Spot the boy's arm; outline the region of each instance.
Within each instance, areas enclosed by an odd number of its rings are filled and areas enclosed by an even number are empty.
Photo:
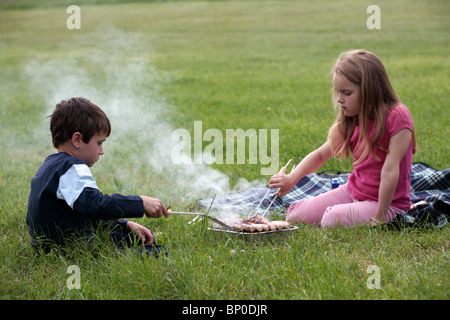
[[[97,189],[91,188],[85,188],[77,200],[74,204],[74,210],[80,212],[85,212],[92,220],[103,219],[141,218],[144,215],[149,218],[158,218],[162,216],[168,217],[169,215],[167,209],[163,204],[161,200],[145,196],[130,195],[126,196],[118,194],[104,195]]]
[[[103,219],[107,220],[112,219],[135,218],[139,218],[143,216],[145,210],[141,197],[134,195],[125,196],[119,194],[103,195],[98,189],[87,187],[81,193],[75,202],[74,201],[73,210],[77,213],[84,214],[92,220],[96,220]]]
[[[103,195],[98,188],[95,180],[89,168],[86,164],[74,164],[71,168],[64,173],[59,179],[57,191],[57,197],[65,202],[74,210],[75,214],[80,214],[92,220],[104,220],[125,218],[142,217],[144,213],[144,207],[142,198],[136,195],[129,196],[125,196],[117,194],[110,195]]]

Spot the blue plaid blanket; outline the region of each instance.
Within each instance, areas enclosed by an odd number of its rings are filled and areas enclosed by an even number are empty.
[[[414,163],[412,167],[411,178],[411,202],[414,203],[425,201],[426,203],[419,205],[408,211],[407,214],[397,218],[393,223],[418,223],[428,226],[441,227],[447,224],[450,213],[450,169],[446,169],[441,171],[435,169],[424,163]],[[258,213],[264,212],[270,204],[274,198],[275,189],[271,190],[266,186],[252,188],[239,192],[217,196],[213,198],[202,199],[198,201],[200,207],[209,208],[211,212],[228,211],[241,214],[243,217],[258,206],[266,193],[269,192],[262,202],[258,211]],[[322,172],[308,175],[301,179],[292,189],[289,194],[281,198],[276,198],[270,209],[271,214],[277,214],[281,215],[285,214],[287,208],[293,203],[300,200],[316,196],[330,190],[333,179],[335,179],[341,184],[345,184],[350,173],[332,172]]]

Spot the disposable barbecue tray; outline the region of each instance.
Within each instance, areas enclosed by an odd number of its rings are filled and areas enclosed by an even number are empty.
[[[287,237],[293,235],[296,230],[298,230],[299,227],[293,226],[289,228],[271,231],[253,232],[240,232],[224,228],[216,227],[208,228],[213,234],[219,238],[237,238],[254,243],[264,242],[273,239],[282,239]]]

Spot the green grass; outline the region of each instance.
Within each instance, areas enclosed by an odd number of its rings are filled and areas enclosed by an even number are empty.
[[[174,128],[186,128],[193,134],[193,122],[201,119],[204,130],[216,128],[225,134],[225,129],[280,129],[280,166],[293,157],[297,162],[324,141],[333,119],[330,70],[340,52],[354,48],[364,48],[375,52],[385,64],[395,90],[413,114],[420,151],[413,157],[439,169],[450,168],[448,100],[449,95],[449,4],[445,1],[380,1],[382,30],[368,30],[366,8],[373,3],[361,1],[186,1],[112,4],[101,0],[97,6],[81,3],[82,30],[67,30],[65,6],[54,2],[43,6],[34,0],[20,3],[0,3],[0,99],[0,162],[0,298],[9,299],[449,299],[449,230],[391,230],[364,227],[331,230],[302,226],[289,240],[255,245],[236,239],[218,240],[200,225],[186,225],[187,219],[177,216],[157,220],[135,219],[151,228],[159,242],[169,248],[169,258],[141,260],[130,254],[119,254],[101,238],[72,246],[65,253],[57,249],[46,255],[37,255],[30,246],[25,219],[30,180],[46,156],[53,151],[46,118],[60,98],[79,94],[91,99],[105,109],[112,121],[112,135],[105,144],[105,154],[92,170],[103,193],[150,194],[181,210],[197,210],[196,199],[213,195],[219,179],[227,184],[222,189],[231,191],[240,178],[265,181],[269,177],[260,175],[261,164],[229,164],[194,167],[192,174],[173,165],[165,146]],[[69,290],[66,285],[68,265],[79,265],[81,272],[81,290]],[[380,266],[381,290],[368,290],[368,265]],[[331,160],[322,168],[351,171],[351,163]],[[194,181],[198,174],[207,180]]]

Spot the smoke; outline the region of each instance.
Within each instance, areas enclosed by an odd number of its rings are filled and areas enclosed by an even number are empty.
[[[105,154],[95,167],[100,165],[113,170],[118,186],[127,184],[132,178],[124,162],[131,166],[140,166],[144,164],[151,168],[149,184],[154,183],[159,194],[150,196],[165,198],[164,193],[176,194],[179,202],[188,202],[204,197],[223,194],[239,189],[247,188],[256,184],[242,179],[232,191],[228,175],[203,164],[174,164],[171,160],[171,151],[176,142],[171,141],[171,133],[176,129],[170,124],[169,115],[177,109],[168,103],[161,92],[164,85],[170,81],[170,75],[157,69],[152,62],[153,54],[151,39],[148,35],[138,32],[125,32],[108,24],[101,24],[95,32],[76,36],[72,45],[73,53],[69,49],[66,56],[49,59],[38,57],[25,64],[24,77],[28,81],[31,94],[41,97],[47,106],[46,115],[50,115],[57,102],[76,96],[85,97],[101,107],[106,113],[112,122],[112,134],[105,145]],[[48,130],[48,119],[39,125],[39,131]],[[119,188],[121,192],[126,192],[127,188]]]

